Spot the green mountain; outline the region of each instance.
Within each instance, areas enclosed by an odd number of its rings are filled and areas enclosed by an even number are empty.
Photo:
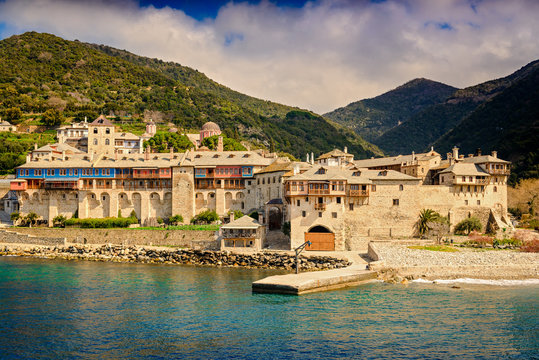
[[[447,151],[456,145],[465,153],[473,153],[477,148],[481,148],[483,152],[498,151],[500,157],[513,162],[512,183],[518,178],[539,178],[539,70],[538,61],[526,66],[526,75],[514,79],[512,84],[487,101],[478,106],[475,110],[450,131],[434,143],[436,150]]]
[[[374,98],[361,100],[323,115],[336,122],[351,128],[358,134],[369,141],[373,141],[390,129],[396,127],[425,108],[435,104],[441,103],[458,89],[438,82],[422,78],[416,79]]]
[[[443,102],[426,108],[412,116],[400,125],[388,131],[372,142],[391,154],[400,154],[427,149],[448,132],[454,128],[483,104],[489,101],[503,92],[517,82],[530,76],[539,68],[539,61],[535,61],[506,77],[490,81],[474,86],[458,90]],[[475,139],[477,147],[481,147],[481,138]]]
[[[284,151],[302,158],[306,152],[320,153],[347,146],[350,152],[361,158],[380,155],[381,151],[358,136],[349,129],[337,126],[320,116],[308,111],[250,97],[218,84],[197,71],[175,63],[142,57],[105,46],[65,40],[53,35],[31,32],[0,40],[0,113],[5,113],[8,108],[18,107],[26,113],[41,113],[50,108],[61,109],[66,117],[73,117],[88,112],[122,115],[139,119],[145,111],[157,112],[163,123],[172,122],[183,129],[198,129],[209,120],[216,122],[229,137],[269,147],[272,143],[277,151]]]

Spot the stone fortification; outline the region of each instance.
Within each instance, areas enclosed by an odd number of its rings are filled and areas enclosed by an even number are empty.
[[[134,246],[118,246],[104,245],[99,247],[84,245],[36,247],[6,245],[0,246],[0,256],[7,255],[29,256],[78,260],[148,263],[155,264],[175,264],[209,266],[236,267],[279,269],[292,270],[295,265],[295,256],[284,253],[271,253],[267,252],[252,254],[239,254],[226,252],[185,249],[150,249]],[[343,268],[350,265],[348,261],[325,256],[316,256],[308,257],[300,256],[300,269],[310,271]]]
[[[179,246],[200,249],[215,249],[217,246],[216,236],[214,231],[172,230],[117,229],[91,229],[69,228],[17,228],[17,233],[32,235],[38,238],[65,238],[67,242],[78,244],[109,244],[128,245]],[[15,243],[22,243],[19,241],[12,241]],[[23,242],[26,243],[34,243],[32,242]]]

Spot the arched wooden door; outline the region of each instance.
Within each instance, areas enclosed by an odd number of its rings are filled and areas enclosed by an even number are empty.
[[[304,249],[314,251],[335,251],[335,234],[328,229],[322,226],[315,226],[305,233],[305,242],[310,241],[311,245],[308,246]]]

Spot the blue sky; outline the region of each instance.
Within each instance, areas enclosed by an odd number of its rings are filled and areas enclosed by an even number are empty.
[[[176,62],[199,70],[214,80],[242,93],[323,113],[357,100],[376,96],[415,78],[424,77],[461,88],[507,75],[539,57],[539,0],[263,0],[259,1],[195,0],[168,1],[164,0],[0,0],[0,38],[29,31],[48,32],[67,39],[103,44],[130,51],[136,54]]]
[[[157,8],[163,8],[167,6],[176,9],[184,11],[188,15],[198,20],[203,20],[207,18],[215,18],[220,8],[230,2],[230,0],[203,0],[205,1],[197,0],[142,0],[138,2],[142,6],[147,6],[151,5]],[[301,8],[308,1],[304,0],[274,0],[273,3],[280,7]],[[261,2],[259,1],[248,0],[250,1],[244,1],[252,4],[257,4]]]

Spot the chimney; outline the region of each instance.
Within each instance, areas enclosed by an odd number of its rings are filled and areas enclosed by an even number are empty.
[[[306,162],[309,163],[309,155],[307,152],[306,157]]]
[[[458,152],[459,148],[455,146],[456,147],[453,147],[452,151],[452,155],[454,159],[459,159],[459,155]]]
[[[145,160],[149,160],[150,156],[150,151],[149,153],[150,147],[148,147],[150,146],[146,147],[145,152]]]
[[[34,143],[34,150],[37,150],[38,148],[38,147],[37,143]]]
[[[348,150],[346,145],[344,148],[344,153],[348,153]]]
[[[174,159],[173,158],[174,149],[172,146],[170,149],[169,157],[170,155],[170,160]]]
[[[416,152],[412,151],[412,160],[415,160],[415,153]]]
[[[31,153],[27,153],[26,157],[26,161],[27,163],[31,161],[32,157]]]
[[[84,123],[87,123],[87,118],[85,115],[84,119]]]
[[[300,164],[298,163],[294,163],[293,168],[293,174],[295,175],[299,173],[300,171]]]
[[[62,159],[61,157],[62,161],[65,161],[65,150],[62,150]]]
[[[462,154],[460,154],[459,157],[459,159],[464,159],[464,155]]]
[[[217,151],[219,152],[223,152],[224,148],[223,143],[223,137],[221,136],[218,137]]]
[[[491,154],[492,157],[497,158],[497,151],[492,151]]]
[[[478,156],[481,156],[482,154],[481,149],[479,148],[476,149],[476,154],[474,155]]]
[[[468,158],[470,158],[474,157],[474,154],[468,154]]]
[[[262,213],[260,211],[258,214],[258,222],[261,224],[265,223],[264,222],[264,218]]]
[[[231,211],[230,214],[230,222],[233,222],[235,218],[234,213],[234,211]]]
[[[310,158],[311,162],[311,165],[315,164],[314,163],[314,154],[315,153],[311,152],[311,160]]]

